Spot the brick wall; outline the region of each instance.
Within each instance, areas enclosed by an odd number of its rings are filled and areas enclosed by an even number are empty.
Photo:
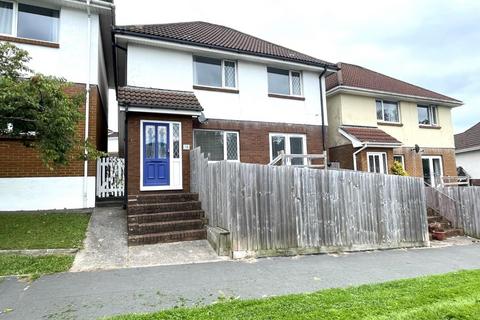
[[[240,149],[240,162],[266,164],[270,162],[269,147],[269,133],[292,133],[305,134],[307,141],[307,150],[309,154],[322,152],[322,140],[321,142],[322,131],[320,126],[275,123],[263,122],[220,120],[209,119],[207,123],[201,124],[189,117],[183,116],[175,116],[135,113],[128,113],[128,195],[135,195],[140,193],[140,120],[154,120],[177,121],[182,123],[182,144],[190,144],[193,148],[193,129],[213,129],[235,131],[239,131]],[[189,151],[183,151],[183,191],[189,192],[190,174]],[[153,193],[156,191],[148,191],[144,193]]]
[[[45,167],[40,158],[37,150],[31,147],[26,147],[20,139],[0,137],[0,177],[44,177],[67,176],[83,176],[83,161],[73,160],[66,166],[59,166],[51,170]],[[89,135],[91,140],[99,150],[106,151],[107,137],[107,119],[102,104],[99,92],[97,86],[92,86],[90,98]],[[85,88],[85,84],[75,84],[67,90],[67,93],[76,94],[84,92]],[[96,166],[95,161],[89,161],[88,176],[96,176]],[[83,139],[84,135],[84,115],[79,123],[77,131],[79,136]],[[81,113],[85,114],[85,106],[81,106]]]
[[[348,144],[346,145],[345,145],[329,148],[329,161],[334,162],[339,162],[340,166],[340,168],[353,170],[354,167],[353,162],[353,157],[354,149],[352,145],[353,144]]]
[[[240,149],[240,162],[251,163],[268,164],[270,161],[270,154],[269,133],[294,133],[306,135],[307,151],[310,154],[319,154],[323,152],[322,143],[322,131],[321,126],[290,124],[265,122],[243,121],[220,120],[212,119],[206,123],[200,124],[194,120],[194,129],[214,129],[235,131],[239,131]]]

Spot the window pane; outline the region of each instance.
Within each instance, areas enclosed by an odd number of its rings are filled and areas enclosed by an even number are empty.
[[[430,124],[428,106],[417,106],[418,114],[418,123],[421,124],[426,124],[426,125]]]
[[[376,102],[376,106],[377,120],[383,121],[383,117],[382,102],[378,100]]]
[[[425,182],[431,185],[432,181],[431,182],[430,169],[430,162],[428,158],[422,158],[423,174]]]
[[[285,153],[285,137],[283,136],[272,136],[271,139],[272,155],[272,159],[274,159],[279,155],[280,151],[284,151]]]
[[[233,132],[228,132],[227,134],[226,132],[227,146],[227,160],[238,160],[238,142],[237,140],[238,134]]]
[[[303,154],[303,138],[301,137],[290,137],[290,154]],[[304,164],[304,159],[302,158],[293,158],[291,162],[292,165],[300,165]]]
[[[375,172],[374,156],[373,155],[369,155],[368,157],[369,161],[369,172]]]
[[[381,173],[387,174],[388,173],[387,162],[386,154],[382,154],[382,168]]]
[[[431,106],[431,121],[432,119],[431,123],[434,124],[438,124],[437,119],[437,107],[435,106]]]
[[[441,168],[440,159],[434,158],[432,159],[433,165],[433,170],[435,177],[440,177],[442,175]]]
[[[292,77],[292,94],[295,95],[301,95],[301,77],[299,72],[293,72],[291,73]]]
[[[178,159],[180,154],[180,128],[179,124],[174,123],[173,125],[172,123],[172,136],[173,142],[172,140],[173,148],[173,158],[174,158]]]
[[[235,67],[235,63],[231,61],[226,61],[224,62],[224,66],[225,70],[224,71],[225,87],[231,87],[235,88],[236,86],[236,76],[235,71],[236,73]]]
[[[196,75],[195,84],[202,85],[220,87],[222,86],[222,75],[221,60],[217,59],[201,57],[194,57],[195,77]]]
[[[155,158],[155,126],[151,125],[147,125],[146,127],[145,125],[145,155],[147,159],[151,159]]]
[[[379,173],[380,173],[380,157],[377,155],[375,155],[373,156],[374,160],[374,168],[375,166],[374,172]]]
[[[224,160],[224,146],[223,131],[216,131],[194,130],[194,137],[195,147],[200,147],[202,152],[207,156],[209,161],[219,161]]]
[[[393,122],[399,122],[398,104],[393,102],[388,102],[384,101],[383,104],[384,117],[384,121]]]
[[[58,42],[58,32],[59,12],[60,11],[23,4],[19,4],[17,33],[18,37],[54,42]]]
[[[0,33],[7,34],[11,34],[12,32],[12,23],[13,9],[13,5],[14,4],[1,1],[0,2]]]
[[[284,70],[273,68],[268,68],[268,81],[269,93],[272,93],[288,95],[290,94],[289,74],[289,70]]]
[[[167,152],[168,144],[167,146],[168,141],[167,140],[167,128],[164,126],[158,126],[158,137],[157,135],[158,143],[158,157],[159,159],[163,159],[167,158]]]

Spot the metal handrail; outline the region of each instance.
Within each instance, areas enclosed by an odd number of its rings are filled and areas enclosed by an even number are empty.
[[[455,199],[451,197],[442,191],[439,190],[435,187],[434,187],[430,184],[424,181],[424,184],[430,187],[437,192],[448,198],[458,204],[462,207],[463,207],[463,204]]]

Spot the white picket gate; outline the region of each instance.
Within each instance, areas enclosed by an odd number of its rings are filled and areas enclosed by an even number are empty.
[[[122,197],[124,194],[124,171],[125,163],[123,158],[115,157],[103,157],[97,159],[97,190],[96,194],[98,198],[117,197]]]

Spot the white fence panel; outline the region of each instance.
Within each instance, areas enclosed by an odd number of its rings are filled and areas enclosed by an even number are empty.
[[[122,197],[124,194],[124,171],[125,163],[123,158],[113,157],[103,157],[97,159],[97,190],[96,194],[98,198],[117,197]]]

